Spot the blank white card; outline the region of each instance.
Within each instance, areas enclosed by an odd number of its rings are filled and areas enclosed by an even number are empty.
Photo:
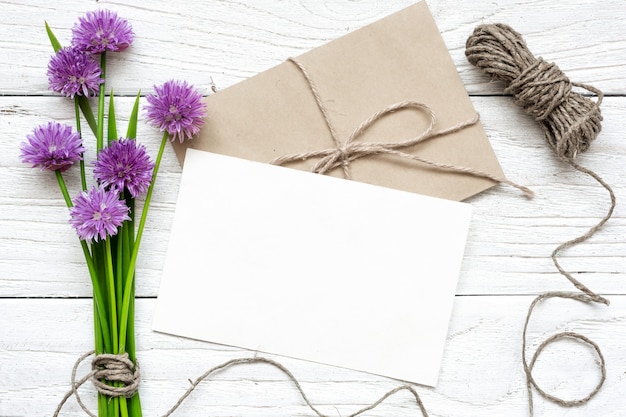
[[[436,385],[471,216],[471,205],[445,200],[189,149],[186,157],[153,325],[155,331],[354,369],[431,386]]]

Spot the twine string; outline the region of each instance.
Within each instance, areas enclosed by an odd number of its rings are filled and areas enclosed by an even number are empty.
[[[521,107],[539,123],[549,144],[559,159],[574,169],[593,178],[609,193],[610,206],[605,216],[585,233],[561,244],[552,252],[551,258],[559,273],[571,282],[581,292],[549,292],[538,296],[531,304],[527,313],[522,338],[522,361],[527,380],[528,402],[530,417],[534,415],[533,388],[544,398],[565,407],[581,405],[592,399],[600,390],[606,378],[606,368],[604,358],[598,345],[587,337],[575,332],[560,332],[540,343],[529,363],[526,355],[528,326],[535,307],[541,301],[555,297],[590,303],[610,304],[607,299],[591,290],[560,265],[557,256],[561,251],[585,241],[591,237],[612,217],[616,204],[615,195],[611,187],[595,172],[578,164],[574,159],[581,153],[586,151],[600,132],[602,118],[600,110],[603,94],[600,90],[585,84],[571,82],[557,66],[533,55],[520,34],[505,24],[479,25],[467,40],[465,53],[469,62],[481,69],[492,78],[505,84],[505,93],[512,94],[515,103]],[[601,377],[596,387],[583,398],[572,400],[565,400],[547,392],[539,386],[532,374],[533,366],[540,355],[548,345],[562,339],[572,339],[593,349],[598,357]],[[573,87],[581,88],[598,96],[596,101],[574,91]]]
[[[342,143],[332,122],[314,81],[307,69],[301,62],[294,58],[288,58],[289,62],[293,63],[303,76],[314,98],[330,134],[333,144],[333,148],[288,154],[273,159],[270,163],[276,165],[283,165],[292,162],[306,160],[312,158],[320,158],[314,165],[311,171],[320,174],[324,174],[337,168],[342,168],[345,179],[351,179],[350,163],[361,158],[378,155],[388,155],[419,162],[439,169],[488,179],[498,183],[503,183],[519,189],[530,199],[534,194],[529,188],[517,184],[507,179],[476,169],[434,161],[409,153],[401,151],[425,141],[454,133],[475,125],[480,121],[478,114],[449,128],[434,132],[436,117],[432,109],[424,103],[409,100],[396,103],[383,108],[365,120],[350,134],[346,140]],[[410,139],[396,142],[360,143],[355,141],[374,124],[389,114],[403,110],[412,110],[424,113],[428,116],[429,121],[428,125],[421,133]]]
[[[96,388],[98,392],[111,398],[116,397],[122,397],[131,398],[138,390],[140,379],[140,368],[138,362],[133,363],[130,359],[127,353],[117,354],[102,354],[96,355],[92,361],[91,367],[91,371],[78,381],[76,379],[77,370],[80,364],[96,352],[92,350],[80,356],[75,363],[72,370],[71,379],[71,388],[62,399],[53,415],[55,417],[59,415],[64,405],[71,396],[74,395],[78,404],[85,413],[91,417],[99,417],[89,410],[80,397],[78,390],[83,384],[90,380]],[[114,386],[108,384],[104,381],[111,383],[119,383]]]
[[[161,416],[170,417],[183,403],[187,398],[201,383],[220,371],[239,365],[259,363],[267,364],[279,370],[289,378],[303,399],[307,407],[319,417],[330,417],[319,410],[309,399],[300,382],[287,367],[276,361],[268,358],[255,356],[253,357],[232,359],[211,368],[195,380],[190,382],[190,387],[182,394],[174,405]],[[79,365],[95,352],[91,351],[80,356],[74,365],[71,378],[72,389],[67,393],[58,406],[53,417],[57,417],[68,399],[73,395],[84,412],[91,417],[99,417],[86,407],[80,398],[78,388],[90,379],[101,394],[112,396],[109,386],[105,387],[95,383],[94,376],[99,374],[93,370],[76,382],[76,375]],[[390,397],[402,391],[408,391],[412,396],[423,417],[430,417],[419,395],[414,387],[410,385],[400,385],[382,395],[379,399],[351,414],[346,417],[356,417],[377,407]],[[96,355],[91,366],[110,366],[112,361],[116,373],[118,367],[126,366],[127,354],[119,355]],[[132,394],[123,396],[132,396],[137,390],[139,380],[138,376],[132,380],[137,383]],[[121,392],[115,392],[113,396],[121,396]]]
[[[598,345],[590,339],[580,333],[572,332],[562,332],[555,334],[541,342],[535,351],[530,362],[528,362],[526,354],[527,340],[526,336],[528,327],[533,311],[537,304],[544,300],[552,298],[559,298],[570,299],[586,303],[597,302],[595,294],[590,295],[577,292],[548,292],[537,297],[531,304],[524,324],[522,342],[522,360],[525,373],[527,377],[527,390],[530,414],[532,417],[534,408],[532,387],[545,398],[555,403],[565,407],[570,407],[580,405],[586,403],[599,392],[606,379],[606,367],[604,357]],[[547,346],[561,339],[572,339],[590,347],[594,350],[599,359],[599,365],[601,377],[597,385],[584,397],[580,399],[566,400],[549,393],[540,387],[533,376],[532,371],[537,360],[540,355]]]
[[[563,160],[576,170],[590,176],[598,182],[608,192],[610,199],[610,206],[604,217],[584,234],[561,244],[553,251],[551,258],[558,271],[563,275],[579,290],[589,296],[592,301],[604,304],[608,306],[609,302],[607,299],[593,292],[563,268],[557,260],[558,253],[565,249],[585,241],[595,234],[612,216],[616,205],[616,196],[610,185],[605,181],[595,172],[576,163],[574,160],[565,158]]]

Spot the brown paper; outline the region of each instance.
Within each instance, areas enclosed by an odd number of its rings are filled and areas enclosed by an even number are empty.
[[[377,112],[393,104],[406,100],[422,102],[432,109],[436,117],[435,131],[444,130],[469,120],[476,114],[440,34],[425,2],[421,2],[308,52],[297,58],[310,74],[340,140],[344,142],[360,124]],[[183,144],[173,145],[182,164],[186,147],[267,163],[282,155],[334,148],[332,138],[305,78],[293,62],[286,62],[206,98],[208,118],[198,137]],[[358,159],[350,163],[352,180],[453,200],[462,200],[493,186],[493,181],[464,174],[449,172],[396,156],[376,155]],[[503,178],[503,173],[481,125],[479,123],[455,133],[429,140],[402,151],[434,161],[479,170]],[[364,142],[400,142],[415,137],[428,127],[429,119],[428,113],[404,110],[392,113],[379,120],[357,140]],[[310,170],[317,160],[311,159],[286,165],[291,168]],[[327,174],[340,177],[344,175],[342,169],[335,169]]]

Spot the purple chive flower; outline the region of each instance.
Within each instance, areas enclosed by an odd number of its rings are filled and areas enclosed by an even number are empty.
[[[76,23],[72,29],[72,45],[83,51],[95,54],[100,54],[106,51],[122,51],[129,47],[133,40],[134,36],[131,26],[127,20],[118,17],[116,12],[106,10],[96,10],[98,11],[89,12]]]
[[[63,172],[69,168],[73,163],[82,159],[82,155],[85,150],[78,132],[72,130],[70,126],[53,121],[35,128],[32,134],[27,135],[27,142],[21,143],[21,158],[22,162],[32,164],[32,167],[40,167],[43,171],[44,169]]]
[[[49,83],[49,88],[54,91],[65,95],[73,99],[75,95],[88,97],[95,94],[100,85],[104,81],[101,77],[102,71],[97,62],[89,55],[73,47],[68,47],[60,50],[50,59],[47,72]]]
[[[75,229],[78,235],[81,240],[89,241],[102,239],[103,240],[110,236],[116,235],[118,231],[118,227],[125,221],[130,219],[128,214],[129,210],[124,201],[120,200],[119,192],[115,188],[108,190],[102,187],[93,186],[89,191],[82,191],[73,201],[74,206],[70,210],[70,223]]]
[[[170,80],[159,86],[155,86],[155,93],[147,96],[148,105],[146,105],[147,115],[148,121],[163,132],[167,131],[170,135],[171,140],[178,138],[181,144],[186,139],[192,137],[199,132],[200,128],[204,123],[204,118],[206,115],[206,106],[202,100],[202,95],[194,88],[184,81]]]
[[[121,139],[112,142],[105,148],[100,151],[98,155],[94,170],[94,174],[99,183],[105,187],[113,186],[120,190],[127,189],[133,198],[146,192],[150,184],[154,164],[151,160],[144,146],[131,139]]]

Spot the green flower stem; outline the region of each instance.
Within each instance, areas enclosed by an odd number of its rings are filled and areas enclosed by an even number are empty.
[[[95,266],[91,258],[88,246],[82,239],[81,241],[81,245],[86,259],[92,282],[96,304],[102,335],[105,351],[111,351],[112,346],[108,322],[106,318],[105,301],[96,271]]]
[[[94,136],[97,136],[97,124],[91,106],[87,97],[83,96],[76,96],[75,99],[78,103],[79,107],[81,110],[84,117]]]
[[[98,277],[92,256],[86,243],[84,240],[80,240],[81,245],[89,272],[91,278],[96,305],[97,314],[99,318],[100,325],[106,350],[110,350],[111,346],[111,341],[104,308],[104,299],[101,288],[99,284]],[[64,180],[62,174],[58,169],[55,172],[58,183],[68,208],[72,208],[73,204],[70,197]]]
[[[107,237],[105,241],[105,261],[106,281],[108,286],[109,298],[109,307],[111,331],[113,343],[114,344],[112,353],[114,354],[118,353],[116,341],[118,340],[118,333],[117,316],[115,280],[112,258],[111,244],[110,242],[111,238]]]
[[[134,283],[134,271],[139,248],[151,200],[151,198],[164,150],[169,136],[168,132],[164,132],[159,151],[155,163],[150,185],[147,192],[138,228],[134,245],[132,249],[131,257],[125,284],[124,297],[122,307],[122,315],[121,320],[119,345],[118,352],[124,352],[126,347],[126,341],[127,325],[130,307],[130,297],[133,292],[131,290]]]
[[[109,144],[113,141],[119,139],[117,133],[116,121],[114,103],[114,93],[112,88],[110,92],[109,103],[108,121],[107,134],[107,144]]]
[[[69,208],[73,207],[73,204],[69,195],[66,184],[61,172],[59,170],[55,170],[55,174],[60,188],[60,190],[63,196],[67,206]]]
[[[104,353],[103,336],[99,318],[96,304],[94,302],[94,321],[95,343],[95,351],[96,355]],[[107,416],[108,413],[107,408],[108,401],[106,396],[102,394],[98,393],[97,399],[98,405],[98,416]],[[95,299],[95,292],[94,297]]]
[[[128,315],[128,319],[126,322],[127,327],[126,346],[126,351],[129,355],[130,359],[135,363],[136,357],[135,341],[134,326],[135,285],[134,276],[133,277],[133,283],[131,287],[131,294],[129,298],[130,302]],[[129,196],[126,200],[127,204],[130,209],[130,220],[129,225],[126,229],[127,235],[127,240],[125,243],[125,256],[124,263],[127,269],[130,263],[130,259],[134,244],[135,236],[134,232],[135,228],[135,199]],[[124,276],[124,282],[126,278],[126,273]],[[128,273],[128,269],[124,270]]]
[[[96,306],[94,302],[94,323],[95,345],[95,353],[98,354],[104,353],[104,346],[102,330]],[[95,294],[94,297],[95,299]]]
[[[111,237],[107,237],[105,241],[105,263],[106,279],[108,286],[109,300],[110,323],[111,327],[113,351],[110,353],[117,354],[118,326],[117,319],[118,315],[117,313],[115,280],[111,244]],[[127,417],[127,410],[125,415],[124,412],[125,408],[125,401],[121,402],[119,397],[115,397],[111,399],[115,417],[117,417],[121,411],[123,417]],[[120,383],[114,383],[114,386],[119,386]]]
[[[115,273],[116,297],[118,301],[123,299],[124,279],[125,278],[128,264],[128,260],[130,256],[130,249],[131,245],[129,241],[129,236],[130,232],[134,227],[132,221],[126,221],[122,223],[119,229],[118,235],[113,238],[116,246],[116,269]],[[130,208],[129,201],[132,201],[132,197],[128,196],[126,192],[122,192],[121,197]],[[121,317],[121,310],[122,302],[117,302],[117,311],[118,317]],[[132,219],[132,207],[129,213]]]
[[[105,82],[102,82],[99,87],[98,108],[97,121],[96,148],[98,153],[103,147],[104,129],[104,122]],[[100,61],[101,68],[102,70],[101,77],[104,81],[106,72],[106,51],[101,54]]]
[[[115,294],[116,300],[121,300],[123,297],[123,277],[125,276],[124,261],[124,254],[126,247],[125,235],[127,232],[127,226],[125,221],[119,228],[118,236],[114,237],[116,254],[115,261]],[[117,313],[119,318],[121,313],[120,309],[121,307],[121,303],[117,303]]]
[[[136,359],[136,350],[134,334],[135,325],[134,321],[135,299],[134,301],[135,295],[134,274],[133,277],[133,284],[130,289],[131,293],[129,297],[128,318],[126,325],[126,350],[129,355],[130,359],[134,362]]]
[[[135,394],[129,399],[130,403],[130,415],[133,417],[142,417],[142,410],[141,405],[140,398],[139,394]]]
[[[134,333],[135,333],[134,318],[134,303],[135,305],[134,296],[134,284],[130,298],[129,317],[127,325],[127,351],[131,360],[136,364],[136,353]],[[142,411],[139,393],[137,393],[129,399],[130,414],[134,417],[142,417]]]
[[[98,416],[102,416],[104,417],[108,416],[109,412],[108,411],[108,399],[106,395],[98,393],[97,397],[98,401]]]
[[[82,141],[82,135],[80,117],[81,112],[78,100],[74,100],[75,108],[76,128],[78,133]],[[85,164],[84,159],[81,154],[81,159],[79,165],[80,165],[81,185],[83,191],[87,189],[85,170]]]
[[[118,397],[113,399],[116,400],[119,405],[116,410],[116,416],[121,414],[121,417],[129,417],[128,408],[127,398],[122,396],[123,397]],[[122,383],[117,382],[114,386],[122,386]]]
[[[134,272],[133,274],[133,283],[130,289],[128,318],[125,322],[126,326],[126,350],[132,363],[136,363],[135,328],[134,318],[135,314],[135,289]],[[131,254],[135,243],[135,237],[134,233],[135,227],[135,199],[129,196],[127,198],[127,204],[130,208],[130,215],[131,219],[125,227],[126,234],[124,244],[124,264],[127,271],[129,267]],[[129,400],[129,415],[133,417],[142,417],[142,412],[140,398],[139,394],[135,394]]]

